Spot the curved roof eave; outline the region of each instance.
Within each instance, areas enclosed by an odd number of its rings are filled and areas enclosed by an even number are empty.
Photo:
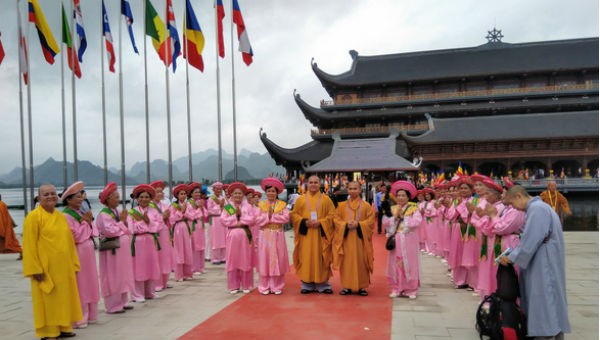
[[[266,133],[261,128],[259,131],[260,138],[263,144],[269,153],[276,161],[279,164],[285,162],[299,162],[307,160],[312,161],[319,160],[326,157],[330,154],[333,145],[333,141],[329,142],[326,142],[314,140],[298,147],[289,149],[281,147],[269,139]]]
[[[598,37],[510,44],[505,43],[491,45],[487,44],[471,47],[368,56],[352,55],[353,61],[351,69],[338,75],[331,75],[318,68],[317,63],[312,63],[313,70],[330,95],[334,95],[332,89],[359,87],[387,84],[399,84],[408,82],[456,79],[467,77],[481,77],[556,71],[565,71],[598,68]]]
[[[305,102],[301,97],[299,93],[294,92],[294,99],[296,103],[300,109],[303,113],[306,119],[310,121],[314,126],[318,126],[323,120],[328,121],[332,119],[331,115],[325,111],[319,108],[314,107]]]
[[[432,144],[462,142],[475,142],[498,141],[520,139],[574,138],[591,137],[598,137],[599,126],[598,109],[589,111],[569,112],[535,113],[523,115],[516,114],[508,115],[475,117],[453,118],[434,118],[430,120],[430,129],[425,133],[415,136],[402,134],[403,138],[410,144]],[[468,134],[457,133],[457,131],[469,131]]]

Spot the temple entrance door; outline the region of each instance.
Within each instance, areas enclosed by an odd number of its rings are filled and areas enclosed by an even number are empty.
[[[552,168],[554,171],[555,176],[561,178],[565,176],[568,177],[580,177],[580,170],[582,176],[584,170],[581,163],[576,160],[560,160],[553,163]]]

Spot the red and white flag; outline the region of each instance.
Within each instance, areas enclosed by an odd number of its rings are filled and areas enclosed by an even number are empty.
[[[243,62],[248,66],[252,63],[253,59],[253,53],[252,49],[242,15],[240,7],[237,0],[233,0],[233,23],[235,23],[237,28],[237,32],[239,43],[239,51],[242,52]]]
[[[23,76],[24,82],[27,86],[28,82],[28,72],[29,66],[28,68],[27,50],[27,46],[26,39],[24,35],[21,27],[19,27],[19,37],[20,35],[19,44],[19,55],[20,61],[19,63],[20,67],[20,71]]]
[[[1,41],[0,39],[0,64],[1,64],[5,56],[5,52]],[[0,35],[1,37],[1,33],[0,31]]]
[[[108,57],[109,71],[115,73],[115,67],[114,67],[116,59],[114,49],[108,18],[107,13],[105,7],[104,0],[102,0],[103,32],[104,39]]]

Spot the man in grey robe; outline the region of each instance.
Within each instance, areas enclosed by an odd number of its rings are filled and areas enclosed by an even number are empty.
[[[538,339],[553,339],[562,340],[565,333],[570,333],[566,293],[565,258],[563,233],[559,217],[550,206],[546,204],[538,197],[531,197],[522,186],[516,185],[507,191],[506,197],[513,207],[526,213],[526,222],[520,244],[507,256],[503,256],[500,260],[501,264],[515,263],[520,269],[521,307],[526,314],[528,336]]]

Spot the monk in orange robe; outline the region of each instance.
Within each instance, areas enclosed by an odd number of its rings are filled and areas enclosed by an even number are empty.
[[[0,200],[0,253],[22,253],[22,250],[14,232],[14,225],[10,216],[6,204]],[[22,259],[20,255],[18,259]]]
[[[301,294],[307,294],[315,291],[326,294],[332,294],[333,292],[328,280],[332,275],[331,267],[332,259],[331,245],[333,240],[334,229],[333,224],[333,216],[335,208],[330,198],[326,195],[320,192],[321,181],[318,176],[312,176],[307,180],[308,192],[298,198],[290,215],[295,237],[293,257],[296,273],[301,281]]]
[[[373,247],[372,240],[374,221],[374,212],[370,205],[360,197],[361,185],[357,182],[352,182],[347,185],[350,197],[347,201],[339,203],[334,217],[335,231],[333,247],[333,268],[340,271],[340,277],[343,289],[340,291],[340,295],[347,295],[355,291],[362,296],[368,296],[366,289],[370,283],[370,276],[373,271]]]
[[[564,224],[564,218],[573,215],[567,200],[557,189],[557,185],[555,181],[549,181],[547,184],[547,190],[542,192],[539,197],[547,204],[550,205],[560,218],[561,224],[565,225]]]

